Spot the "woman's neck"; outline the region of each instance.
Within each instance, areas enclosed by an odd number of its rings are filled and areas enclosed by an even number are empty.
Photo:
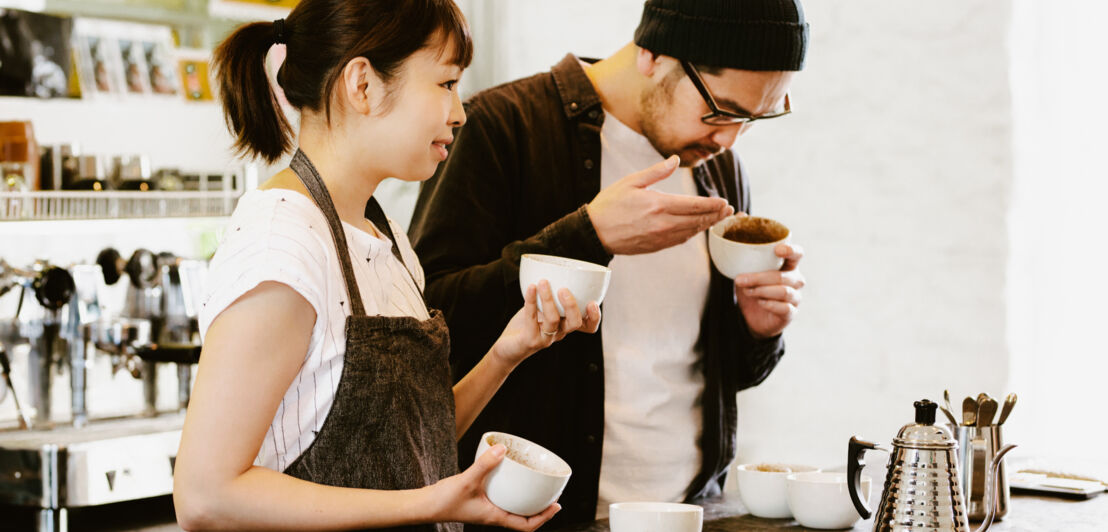
[[[299,147],[317,170],[327,189],[340,219],[357,227],[368,228],[364,213],[366,205],[381,181],[388,177],[375,169],[359,155],[366,151],[357,147],[344,145],[343,137],[333,134],[331,129],[320,131],[310,127],[303,127],[300,134]]]

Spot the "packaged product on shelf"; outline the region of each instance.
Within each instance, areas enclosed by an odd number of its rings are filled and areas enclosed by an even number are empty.
[[[4,45],[0,47],[0,95],[48,98],[77,96],[70,89],[71,67],[71,35],[73,22],[71,18],[11,9],[0,9],[0,40]]]

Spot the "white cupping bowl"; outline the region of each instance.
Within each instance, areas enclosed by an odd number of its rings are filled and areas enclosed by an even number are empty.
[[[482,437],[476,453],[477,459],[495,444],[502,444],[508,449],[508,453],[497,467],[486,477],[485,488],[487,497],[497,507],[514,514],[529,516],[540,513],[559,498],[571,475],[571,469],[566,462],[550,451],[523,438],[499,432],[487,432]]]
[[[738,215],[733,215],[722,220],[711,227],[709,231],[709,252],[713,263],[722,274],[732,279],[741,274],[780,270],[785,260],[775,254],[775,249],[778,244],[790,242],[791,232],[783,238],[773,242],[761,244],[753,244],[737,242],[724,238],[724,234],[733,224],[738,223]]]
[[[788,503],[794,517],[804,527],[819,529],[850,529],[861,517],[854,506],[850,496],[845,473],[839,472],[807,472],[787,475],[786,486]],[[864,475],[861,479],[861,488],[864,499],[869,500],[872,482],[870,477]]]
[[[796,472],[808,472],[819,471],[816,467],[798,465],[770,463],[763,464],[746,464],[736,467],[738,488],[741,501],[748,511],[753,515],[758,517],[778,519],[791,517],[786,491],[786,480],[787,476]],[[789,471],[761,471],[756,468],[762,465],[766,465],[789,468]]]
[[[609,505],[609,523],[611,532],[702,532],[703,507],[689,504],[654,502],[623,502]]]
[[[545,279],[549,282],[560,316],[566,315],[564,309],[557,295],[560,288],[567,288],[574,296],[582,313],[588,303],[594,301],[601,304],[609,284],[611,271],[607,267],[583,261],[556,256],[536,254],[524,254],[521,258],[519,277],[521,292],[525,293],[529,285],[538,285],[539,281]],[[542,310],[541,298],[537,303]]]

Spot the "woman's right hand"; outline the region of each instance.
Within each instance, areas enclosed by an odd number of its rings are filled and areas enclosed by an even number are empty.
[[[509,513],[492,504],[486,496],[484,486],[486,478],[504,458],[507,449],[502,445],[495,445],[479,457],[477,461],[462,473],[440,480],[428,488],[433,492],[433,500],[442,505],[435,521],[444,522],[460,522],[504,527],[524,531],[533,531],[553,517],[562,507],[557,503],[553,503],[539,514],[529,517]]]
[[[559,315],[549,283],[545,278],[536,285],[528,286],[524,294],[524,306],[514,315],[492,347],[491,354],[510,368],[514,368],[525,359],[536,352],[549,346],[575,330],[594,334],[599,328],[601,317],[601,310],[597,302],[589,302],[582,310],[570,291],[563,287],[557,295],[565,311],[565,318]],[[541,298],[543,310],[539,310],[538,302]]]

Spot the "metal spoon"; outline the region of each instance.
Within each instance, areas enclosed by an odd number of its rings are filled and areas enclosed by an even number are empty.
[[[1003,405],[997,425],[1003,425],[1014,407],[1017,400],[1017,396],[1014,392],[1008,394]]]
[[[979,409],[978,416],[976,421],[977,427],[986,427],[991,425],[998,408],[998,403],[990,397],[979,405]]]
[[[977,401],[972,397],[966,397],[963,402],[963,426],[974,426],[976,422],[978,408]]]
[[[940,409],[948,419],[951,425],[955,427],[959,425],[953,413],[945,406],[939,406]]]
[[[944,393],[943,395],[944,401],[944,405],[948,413],[952,413],[953,409],[951,405],[949,389],[944,389]],[[957,422],[952,422],[956,427],[958,424]]]

